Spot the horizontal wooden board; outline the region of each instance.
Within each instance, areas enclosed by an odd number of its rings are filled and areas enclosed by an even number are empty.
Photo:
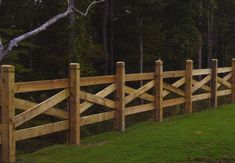
[[[25,140],[31,138],[37,137],[54,133],[66,130],[69,128],[69,121],[67,120],[63,121],[61,121],[44,125],[42,125],[25,129],[17,130],[15,135],[16,141]]]
[[[48,115],[59,118],[64,119],[68,119],[68,112],[65,111],[55,107],[51,108],[47,111],[42,114]],[[27,110],[39,104],[32,102],[22,99],[16,98],[15,99],[15,104],[17,109],[22,110]]]
[[[146,104],[134,106],[125,108],[125,115],[130,115],[143,112],[149,111],[153,110],[155,106],[154,107],[154,103],[148,103],[150,104]]]
[[[197,70],[193,70],[193,76],[206,75],[212,74],[211,73],[211,69],[195,69]]]
[[[176,71],[167,71],[163,72],[163,78],[166,78],[164,79],[169,78],[184,77],[185,75],[185,70],[180,70]]]
[[[108,112],[96,114],[91,115],[87,116],[81,117],[81,126],[83,126],[91,124],[100,122],[112,119],[116,118],[115,117],[115,111],[112,111]]]
[[[126,74],[125,77],[125,81],[128,82],[132,81],[147,80],[153,80],[155,76],[155,74],[153,73],[137,73],[135,74]]]
[[[231,95],[232,93],[231,89],[227,89],[227,90],[218,91],[217,94],[218,96],[222,96]]]
[[[106,76],[102,76],[86,77],[81,77],[80,80],[80,85],[83,86],[99,85],[103,84],[107,84],[114,83],[116,80],[116,76],[114,75],[110,75]]]
[[[232,71],[232,67],[220,67],[222,68],[218,68],[218,73],[227,73]]]
[[[185,101],[185,97],[182,97],[178,98],[166,100],[163,101],[163,106],[164,108],[176,105],[183,104],[184,104],[186,100]]]
[[[58,89],[69,88],[68,79],[59,79],[55,80],[50,80],[38,81],[24,82],[20,82],[15,84],[15,92],[18,93],[29,92],[40,91],[49,90]]]
[[[211,97],[211,93],[204,93],[202,94],[194,95],[192,96],[192,100],[193,102],[202,100],[209,99]]]

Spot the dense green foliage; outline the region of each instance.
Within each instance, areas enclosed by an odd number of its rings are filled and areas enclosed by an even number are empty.
[[[163,123],[145,122],[129,128],[123,133],[112,132],[86,138],[82,140],[82,146],[69,146],[63,145],[47,148],[34,153],[20,156],[18,161],[25,162],[88,162],[141,162],[210,162],[217,162],[221,161],[234,162],[235,158],[235,139],[234,134],[235,114],[234,105],[229,105],[212,110],[212,109],[188,116],[183,116],[175,118],[167,119]]]
[[[140,55],[140,48],[142,45],[143,51],[143,59],[144,71],[150,71],[155,60],[161,58],[165,63],[167,69],[179,69],[184,67],[185,59],[193,59],[197,65],[200,49],[202,64],[198,67],[207,67],[208,61],[211,57],[220,59],[220,65],[229,65],[235,49],[234,30],[234,13],[235,5],[234,1],[228,0],[191,0],[187,1],[181,0],[148,0],[143,1],[127,0],[106,0],[111,3],[103,3],[93,7],[90,11],[89,16],[85,17],[77,15],[75,25],[71,27],[68,18],[60,21],[43,32],[23,42],[10,53],[9,57],[5,58],[1,64],[8,63],[15,65],[17,69],[17,80],[26,80],[47,79],[67,76],[67,68],[69,62],[81,62],[83,75],[88,75],[110,73],[114,72],[113,65],[116,61],[121,60],[126,61],[128,72],[139,71]],[[3,0],[0,7],[0,35],[5,45],[14,37],[31,30],[40,25],[53,16],[66,10],[66,1],[62,0],[26,0],[22,1],[12,0],[11,1]],[[75,6],[81,10],[85,10],[90,1],[78,0]],[[208,56],[211,48],[213,56]],[[72,33],[72,46],[70,45],[71,41],[71,31]],[[104,48],[107,43],[107,53]],[[140,46],[140,38],[143,42]],[[211,41],[207,40],[212,37]],[[104,25],[106,19],[106,25]]]

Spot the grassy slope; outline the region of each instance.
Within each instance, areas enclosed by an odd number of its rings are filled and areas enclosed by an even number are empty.
[[[82,147],[61,145],[48,148],[42,150],[31,154],[23,155],[17,157],[23,162],[79,162],[83,163],[90,162],[98,163],[115,162],[137,162],[146,163],[157,162],[209,162],[217,160],[230,160],[231,162],[235,162],[235,105],[228,105],[214,111],[210,110],[194,114],[191,116],[185,116],[177,117],[166,120],[162,123],[146,122],[127,128],[126,132],[122,133],[112,132],[94,136],[82,139]]]

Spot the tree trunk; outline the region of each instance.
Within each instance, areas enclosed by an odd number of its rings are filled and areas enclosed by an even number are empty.
[[[198,66],[197,64],[198,69],[201,69],[202,67],[202,35],[200,31],[199,33],[199,37],[198,44],[199,42],[198,49]]]
[[[69,39],[69,56],[68,56],[70,64],[72,62],[76,62],[75,58],[76,59],[74,55],[75,55],[74,52],[73,48],[74,40],[74,36],[75,32],[74,31],[76,20],[76,16],[74,12],[72,12],[69,16],[69,24],[70,28]],[[69,0],[69,6],[75,7],[75,0]]]
[[[139,41],[140,55],[139,61],[140,73],[143,73],[143,54],[144,56],[143,51],[143,32],[142,34],[143,20],[142,15],[140,15],[139,22]],[[143,81],[141,79],[140,81],[140,87],[144,86],[143,85]],[[141,105],[142,104],[145,102],[141,99],[140,103],[141,101]]]
[[[140,73],[143,73],[143,40],[142,29],[143,23],[142,16],[140,16],[139,25],[139,31],[140,29],[139,36],[139,42],[140,54],[139,63],[140,69]]]
[[[103,34],[103,45],[104,49],[105,61],[104,70],[105,74],[108,74],[109,70],[108,72],[109,64],[109,58],[108,45],[108,41],[107,34],[108,36],[107,26],[108,22],[109,6],[109,1],[107,0],[105,3],[105,7],[103,21],[103,30],[102,28],[103,32],[102,30]]]
[[[202,45],[203,47],[202,43],[203,39],[202,41],[202,32],[201,27],[202,29],[201,25],[202,27],[202,13],[203,7],[202,0],[199,0],[198,3],[199,3],[199,7],[198,20],[198,32],[199,30],[198,36],[198,40],[199,38],[198,43],[198,63],[197,68],[200,69],[202,68]]]
[[[110,42],[109,57],[109,66],[110,74],[113,74],[114,72],[114,67],[115,63],[114,65],[115,62],[113,42],[114,42],[114,37],[113,22],[113,0],[109,0],[110,2],[109,6],[110,12],[109,10],[110,18],[109,16],[110,28]]]
[[[208,24],[208,61],[207,59],[208,63],[208,66],[210,69],[211,65],[211,61],[213,56],[213,34],[214,24],[213,26],[214,20],[214,8],[212,3],[210,3],[209,6]]]

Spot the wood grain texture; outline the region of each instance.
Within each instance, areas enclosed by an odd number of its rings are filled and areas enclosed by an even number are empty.
[[[114,92],[116,88],[116,84],[111,84],[111,85],[107,87],[99,92],[94,95],[97,96],[98,96],[103,98]],[[87,110],[88,109],[95,104],[87,101],[86,101],[82,103],[81,106],[80,110],[80,114]]]
[[[69,121],[67,120],[63,121],[61,121],[48,124],[37,126],[29,128],[18,130],[16,132],[16,141],[19,141],[28,139],[41,136],[50,134],[62,131],[69,129]]]
[[[69,67],[69,108],[69,143],[72,144],[79,145],[80,143],[80,125],[81,127],[80,120],[80,98],[81,94],[80,89],[80,65],[76,63],[71,63]]]
[[[115,111],[110,111],[108,112],[102,113],[90,115],[89,116],[85,116],[81,117],[81,126],[83,126],[96,123],[105,121],[110,120],[115,118]]]
[[[15,117],[15,127],[17,127],[28,121],[41,114],[45,112],[57,104],[61,102],[66,99],[69,95],[69,93],[68,89],[66,89],[58,93],[50,98],[35,106],[29,109],[22,113],[21,113]]]
[[[17,93],[32,92],[37,91],[41,91],[57,89],[61,89],[68,88],[69,85],[68,80],[69,79],[56,79],[54,80],[50,80],[38,81],[24,82],[20,82],[15,84],[15,92]]]
[[[186,100],[185,111],[187,114],[191,114],[192,112],[192,84],[193,68],[193,61],[191,60],[187,60],[186,63],[186,79],[185,96]]]
[[[15,150],[16,152],[15,145],[15,120],[14,122],[15,114],[15,103],[14,98],[15,94],[14,90],[15,78],[15,70],[13,66],[7,65],[3,65],[1,68],[1,99],[2,104],[1,113],[2,127],[1,125],[2,133],[1,131],[2,143],[2,149],[1,153],[2,159],[1,161],[6,163],[15,162]]]
[[[119,131],[125,131],[125,105],[124,101],[125,97],[125,90],[124,92],[125,85],[125,63],[123,62],[117,62],[116,65],[116,99],[116,106],[115,129]]]
[[[51,108],[45,112],[43,114],[52,116],[57,118],[64,119],[68,119],[68,112],[65,111],[55,107],[53,107]],[[39,104],[32,102],[22,99],[16,98],[15,99],[15,104],[17,109],[26,111],[27,110]]]
[[[164,86],[163,77],[163,62],[159,60],[155,62],[155,86],[154,90],[155,94],[155,98],[154,105],[155,109],[153,113],[153,117],[154,121],[162,122],[163,120],[163,90]]]
[[[149,82],[140,88],[136,90],[131,94],[126,97],[125,96],[124,103],[126,104],[130,103],[132,101],[137,98],[144,93],[154,87],[155,83],[155,81],[153,80]]]
[[[212,62],[212,68],[211,83],[211,98],[210,103],[211,107],[217,107],[217,90],[218,80],[219,78],[217,73],[218,71],[218,61],[217,59],[213,59]]]

